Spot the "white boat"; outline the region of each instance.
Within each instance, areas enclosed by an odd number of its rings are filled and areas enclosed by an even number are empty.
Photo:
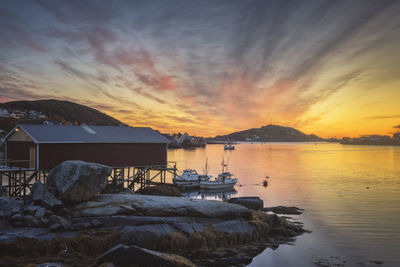
[[[222,189],[233,188],[234,186],[238,181],[238,179],[233,177],[233,174],[227,171],[227,164],[224,164],[224,160],[222,163],[222,171],[215,180],[211,180],[205,181],[200,182],[200,189],[205,189],[209,190],[218,189]]]
[[[225,172],[220,174],[219,173],[218,178],[217,178],[213,181],[208,181],[200,182],[200,189],[208,189],[206,190],[215,189],[222,189],[233,188],[234,186],[238,181],[238,179],[237,178],[233,178],[231,173],[227,172]]]
[[[234,150],[235,148],[235,146],[231,144],[227,144],[225,145],[224,146],[224,150]]]
[[[173,180],[176,185],[183,187],[191,188],[194,187],[198,187],[200,186],[200,182],[204,181],[204,182],[209,180],[212,176],[211,175],[203,174],[198,174],[196,170],[191,169],[187,169],[183,171],[182,175],[178,176]]]

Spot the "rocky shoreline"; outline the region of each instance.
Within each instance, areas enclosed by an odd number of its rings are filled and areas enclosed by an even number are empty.
[[[48,262],[57,262],[68,266],[145,266],[152,262],[167,266],[242,266],[248,264],[252,258],[267,247],[275,248],[280,244],[292,241],[294,237],[307,231],[300,224],[291,222],[274,214],[247,208],[250,202],[252,208],[260,208],[255,205],[256,199],[235,200],[236,204],[219,201],[197,200],[165,196],[142,195],[129,193],[109,194],[98,194],[106,187],[105,183],[93,190],[92,183],[101,184],[98,179],[107,177],[107,167],[83,162],[65,162],[50,173],[46,185],[38,183],[33,187],[31,196],[24,199],[1,197],[0,202],[0,261],[3,266],[23,266]],[[140,257],[126,256],[132,254]]]

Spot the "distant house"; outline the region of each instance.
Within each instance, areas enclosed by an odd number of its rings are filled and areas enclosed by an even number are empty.
[[[28,113],[28,117],[34,119],[38,117],[39,113],[38,112],[34,110],[30,110]]]
[[[19,124],[4,137],[6,144],[6,159],[24,161],[13,166],[15,166],[45,170],[49,170],[60,163],[66,160],[81,160],[89,162],[94,162],[114,167],[167,165],[167,146],[168,140],[158,132],[149,128],[120,127],[116,126],[60,126]]]
[[[9,113],[7,109],[0,109],[0,117],[9,117],[10,114]]]
[[[400,132],[398,133],[393,134],[393,139],[400,140]]]

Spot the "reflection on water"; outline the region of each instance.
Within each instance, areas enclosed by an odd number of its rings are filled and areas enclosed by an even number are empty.
[[[223,189],[209,190],[205,190],[197,189],[199,190],[186,191],[182,193],[184,197],[200,199],[215,200],[223,200],[228,199],[232,197],[232,195],[236,194],[238,192],[233,188],[231,189]]]
[[[179,169],[191,168],[202,172],[208,157],[209,174],[216,176],[221,170],[222,156],[227,162],[229,158],[229,170],[239,179],[241,186],[236,186],[237,193],[233,196],[258,196],[263,199],[265,206],[292,205],[307,209],[303,215],[297,216],[312,233],[303,235],[297,239],[294,246],[282,245],[275,251],[268,249],[253,259],[251,266],[309,266],[327,259],[334,264],[343,264],[347,266],[377,266],[370,261],[383,261],[382,266],[400,266],[399,246],[400,238],[400,148],[380,146],[344,146],[339,144],[321,143],[317,144],[299,143],[271,143],[255,144],[237,144],[235,151],[224,151],[223,145],[209,145],[205,148],[190,150],[169,150],[167,160],[176,161]],[[260,185],[266,176],[270,176],[268,188]],[[197,193],[191,197],[201,198],[202,194]],[[213,199],[221,199],[222,195]],[[204,199],[209,197],[204,194]]]

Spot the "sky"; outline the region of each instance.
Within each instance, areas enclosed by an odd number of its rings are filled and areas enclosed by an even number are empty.
[[[358,136],[365,134],[391,134],[399,130],[400,116],[400,1],[384,0],[297,0],[255,1],[251,0],[127,1],[106,0],[90,1],[41,1],[1,0],[0,5],[0,102],[19,100],[53,99],[68,100],[95,108],[132,126],[149,126],[164,132],[188,132],[194,135],[211,136],[272,124],[294,127],[308,134],[314,133],[322,137]]]

